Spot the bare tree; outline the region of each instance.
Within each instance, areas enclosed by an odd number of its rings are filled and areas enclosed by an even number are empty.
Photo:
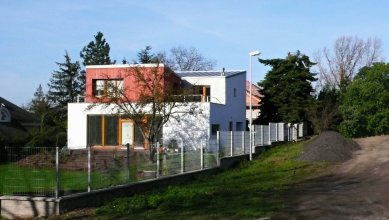
[[[119,85],[116,83],[108,84],[107,93],[104,97],[97,97],[98,101],[87,108],[101,107],[110,110],[112,113],[131,120],[137,125],[150,151],[150,160],[154,160],[154,156],[156,152],[155,146],[152,144],[158,142],[161,136],[163,125],[167,123],[171,118],[176,118],[194,111],[195,105],[190,105],[184,101],[184,91],[179,87],[179,83],[173,83],[179,78],[168,68],[158,64],[154,64],[154,67],[146,68],[139,64],[133,66],[120,73],[122,78],[132,77],[134,83],[130,85]]]
[[[193,71],[210,70],[214,68],[216,64],[216,60],[205,58],[197,49],[193,47],[189,48],[185,48],[180,46],[171,48],[169,56],[166,52],[162,52],[157,55],[159,61],[165,64],[174,70],[185,71]]]
[[[337,88],[343,89],[349,85],[359,69],[365,66],[370,66],[375,62],[382,61],[381,41],[377,38],[368,38],[366,41],[357,37],[343,36],[335,41],[332,53],[328,48],[324,48],[316,54],[315,61],[317,63],[317,67],[320,74],[320,82],[322,87],[327,84]]]

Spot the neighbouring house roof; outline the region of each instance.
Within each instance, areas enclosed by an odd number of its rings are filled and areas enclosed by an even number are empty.
[[[252,105],[255,106],[260,106],[261,100],[261,98],[264,96],[259,92],[261,88],[258,86],[254,84],[253,83],[251,87],[252,99]],[[249,106],[250,104],[250,82],[248,81],[246,81],[246,106]]]
[[[183,77],[209,77],[222,76],[229,77],[241,74],[245,74],[247,72],[243,70],[226,70],[224,71],[175,71],[176,74],[182,78]]]
[[[0,122],[0,143],[2,138],[6,138],[6,142],[11,142],[25,138],[29,135],[28,128],[35,127],[39,127],[39,120],[31,113],[21,108],[5,99],[0,96],[0,105],[7,109],[11,116],[11,122]]]

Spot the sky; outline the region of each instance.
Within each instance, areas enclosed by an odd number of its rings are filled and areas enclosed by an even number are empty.
[[[59,69],[55,62],[63,62],[66,50],[74,61],[81,61],[79,56],[81,49],[94,39],[94,35],[99,31],[103,33],[111,48],[110,58],[120,62],[124,57],[130,61],[136,59],[136,53],[147,45],[152,46],[154,52],[165,51],[178,46],[197,48],[204,56],[218,61],[215,70],[225,68],[229,70],[249,70],[250,57],[249,52],[257,50],[261,52],[260,59],[285,58],[288,52],[294,52],[298,50],[311,57],[319,50],[325,47],[331,48],[338,37],[345,36],[357,36],[363,39],[374,37],[381,39],[383,47],[383,56],[387,58],[389,52],[386,48],[389,43],[389,12],[389,1],[367,0],[215,0],[115,0],[105,1],[95,0],[91,1],[73,0],[0,0],[0,96],[18,105],[26,105],[33,97],[34,93],[41,83],[45,92],[53,71]],[[253,58],[252,66],[253,82],[261,81],[269,69]]]

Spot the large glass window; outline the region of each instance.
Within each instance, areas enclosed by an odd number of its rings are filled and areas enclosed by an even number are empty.
[[[143,147],[144,141],[145,140],[142,134],[141,128],[138,126],[134,126],[134,145],[138,147]]]
[[[88,133],[87,131],[88,138],[87,136],[88,141],[88,145],[102,145],[102,116],[100,115],[88,115],[87,120],[87,125],[88,127],[87,129]]]
[[[110,146],[108,145],[114,146],[118,145],[118,117],[116,116],[91,115],[90,115],[88,115],[87,120],[88,121],[87,126],[87,135],[88,145],[93,145],[91,146],[97,145],[101,146],[106,145]]]
[[[105,142],[104,140],[105,145],[117,145],[119,144],[118,139],[118,117],[116,116],[105,116],[104,119],[104,130]]]

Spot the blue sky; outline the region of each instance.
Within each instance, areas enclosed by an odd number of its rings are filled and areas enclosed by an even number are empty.
[[[249,69],[249,51],[260,50],[262,58],[283,58],[287,53],[298,50],[310,56],[323,47],[331,47],[336,38],[344,35],[355,36],[362,38],[377,37],[382,40],[384,56],[388,57],[386,47],[389,42],[389,12],[389,1],[315,0],[198,0],[194,1],[172,0],[137,0],[86,1],[76,0],[57,1],[45,0],[1,0],[0,5],[0,96],[20,105],[28,103],[40,83],[46,89],[52,72],[57,69],[55,62],[63,62],[66,49],[73,60],[80,60],[79,52],[93,37],[98,31],[102,31],[111,47],[111,58],[121,61],[124,56],[130,61],[136,58],[136,52],[148,45],[152,46],[155,52],[166,50],[176,46],[195,47],[205,56],[217,60],[217,69]],[[255,82],[262,80],[268,69],[254,60],[253,65],[253,78]]]

